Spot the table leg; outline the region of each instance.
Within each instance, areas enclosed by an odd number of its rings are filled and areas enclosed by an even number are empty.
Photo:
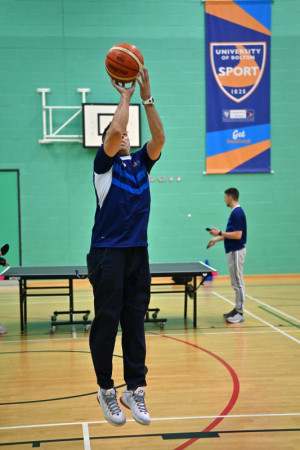
[[[27,283],[25,278],[23,285],[23,299],[24,315],[24,324],[27,324]]]
[[[187,317],[187,308],[188,292],[188,287],[187,289],[188,283],[188,277],[186,277],[185,284],[185,288],[184,305],[184,319],[188,318]]]
[[[198,327],[197,326],[197,283],[196,276],[194,276],[193,279],[193,289],[194,287],[193,296],[193,303],[194,301],[193,310],[193,316],[194,314],[193,320],[194,328]]]
[[[20,326],[21,334],[25,333],[24,332],[24,322],[23,305],[23,282],[20,278],[19,283],[19,294],[20,312]]]
[[[74,309],[73,289],[73,281],[70,277],[69,280],[69,297],[70,315],[70,323],[73,323],[74,319],[73,311]]]

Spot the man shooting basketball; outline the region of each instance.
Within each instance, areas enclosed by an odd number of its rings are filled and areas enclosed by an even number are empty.
[[[124,378],[128,389],[121,395],[121,403],[131,409],[133,418],[140,424],[148,425],[151,420],[144,401],[146,345],[144,331],[144,318],[150,299],[150,290],[151,280],[148,256],[147,230],[150,210],[149,172],[159,158],[165,141],[165,137],[162,124],[154,105],[154,100],[151,96],[148,72],[145,68],[137,81],[140,87],[140,95],[145,108],[152,138],[137,152],[130,154],[130,142],[126,129],[129,118],[129,105],[136,86],[136,81],[128,88],[111,80],[113,87],[122,95],[112,121],[103,134],[103,144],[99,149],[94,161],[94,182],[97,204],[90,251],[87,257],[88,271],[94,294],[95,317],[91,328],[90,339],[90,347],[99,389],[97,396],[106,418],[111,425],[120,426],[127,422],[117,400],[117,394],[112,377],[112,359],[119,322],[122,329],[122,338]]]

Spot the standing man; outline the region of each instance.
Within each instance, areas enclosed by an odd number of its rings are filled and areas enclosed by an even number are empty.
[[[235,188],[230,188],[225,191],[224,200],[227,206],[232,209],[225,232],[215,228],[209,231],[211,235],[216,237],[210,240],[207,247],[208,248],[212,247],[217,242],[224,241],[226,256],[230,274],[232,287],[235,291],[235,308],[230,312],[223,315],[227,322],[232,323],[238,323],[244,321],[243,309],[245,301],[245,287],[243,277],[243,267],[246,255],[246,250],[245,246],[247,238],[247,226],[245,214],[238,201],[239,197],[239,191]]]
[[[117,394],[112,377],[112,359],[119,322],[122,330],[122,340],[124,379],[128,389],[121,395],[121,403],[131,410],[133,418],[140,424],[148,425],[151,420],[144,401],[145,393],[143,388],[146,384],[145,375],[145,362],[146,350],[144,328],[144,318],[150,299],[151,276],[149,268],[147,234],[150,206],[149,174],[152,167],[159,158],[165,141],[165,137],[162,124],[151,97],[149,77],[147,69],[142,69],[141,80],[137,80],[140,87],[140,95],[144,105],[152,138],[139,150],[131,155],[129,137],[126,129],[129,117],[129,105],[136,86],[136,81],[128,88],[112,81],[112,86],[122,95],[112,121],[104,131],[102,138],[103,142],[96,155],[94,162],[94,184],[97,203],[94,226],[92,232],[91,248],[87,258],[89,278],[93,287],[95,315],[90,334],[90,348],[99,387],[97,398],[109,423],[116,426],[124,425],[126,420],[117,400]]]

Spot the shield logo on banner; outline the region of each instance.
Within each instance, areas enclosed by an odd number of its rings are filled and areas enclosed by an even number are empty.
[[[210,57],[212,70],[217,83],[225,95],[235,102],[240,103],[252,94],[259,84],[264,72],[266,59],[266,53],[267,49],[266,42],[242,42],[238,43],[210,43]]]

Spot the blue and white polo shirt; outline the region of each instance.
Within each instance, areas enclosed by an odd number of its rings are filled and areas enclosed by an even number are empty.
[[[97,203],[95,217],[95,221],[92,233],[91,247],[124,247],[147,246],[147,232],[150,210],[150,203],[149,174],[156,161],[152,161],[147,154],[147,142],[140,150],[127,156],[122,156],[117,155],[110,157],[106,154],[102,145],[99,149],[94,161],[94,173],[93,178]]]

